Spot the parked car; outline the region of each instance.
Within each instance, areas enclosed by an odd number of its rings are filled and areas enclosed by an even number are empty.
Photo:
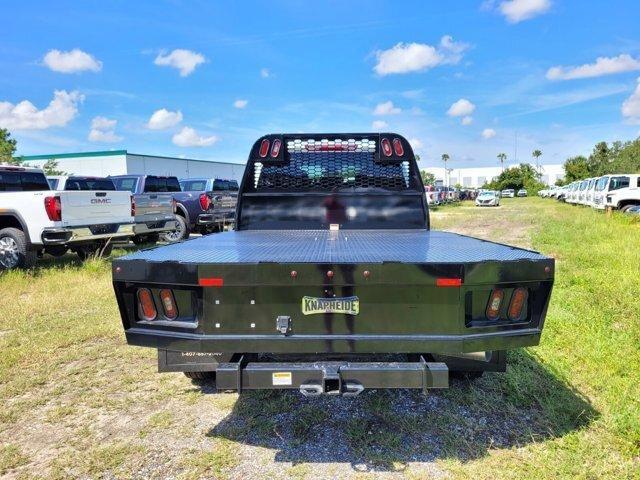
[[[439,197],[438,192],[434,187],[430,185],[426,185],[425,188],[425,194],[428,204],[436,206],[441,204]]]
[[[186,228],[180,228],[163,236],[167,241],[177,241],[185,239],[193,232],[204,234],[221,231],[228,227],[232,227],[234,223],[235,211],[239,186],[236,180],[211,178],[180,179],[181,192],[174,193],[177,215],[183,217]]]
[[[109,177],[114,183],[117,190],[131,192],[135,207],[135,222],[133,242],[137,244],[152,243],[158,242],[159,236],[184,226],[184,221],[180,222],[180,217],[175,215],[175,205],[173,197],[173,193],[180,191],[180,186],[177,178],[151,175],[120,175]]]
[[[81,191],[94,191],[98,190],[105,191],[115,191],[116,189],[112,179],[105,177],[73,176],[47,176],[47,181],[52,190]]]
[[[566,196],[569,190],[569,186],[567,185],[565,186],[559,187],[556,191],[554,197],[555,195],[556,200],[564,202],[566,202]]]
[[[512,189],[504,189],[503,191],[502,189],[501,196],[504,198],[514,198],[515,194],[515,191]]]
[[[500,198],[497,193],[498,192],[485,190],[478,195],[475,201],[475,206],[499,206],[500,202]]]
[[[0,269],[9,269],[33,266],[38,256],[44,253],[60,256],[71,250],[83,260],[99,252],[104,255],[110,255],[113,239],[125,239],[133,235],[132,203],[130,194],[109,190],[87,191],[52,191],[42,169],[0,165]]]
[[[589,180],[586,190],[585,195],[584,205],[591,206],[589,207],[594,207],[594,196],[595,190],[599,177],[594,177]]]
[[[539,344],[554,279],[554,260],[537,252],[430,229],[428,209],[418,167],[409,142],[397,134],[368,134],[329,135],[325,134],[268,135],[258,139],[251,149],[238,199],[237,229],[142,251],[114,260],[113,283],[127,343],[157,349],[159,371],[185,372],[192,379],[214,378],[218,390],[295,389],[305,396],[334,395],[356,396],[368,388],[448,388],[450,371],[477,377],[485,371],[505,371],[508,350]]]
[[[528,192],[527,191],[526,189],[519,189],[517,193],[517,197],[527,197]]]

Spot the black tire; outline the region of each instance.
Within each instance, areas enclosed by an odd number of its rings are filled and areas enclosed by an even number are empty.
[[[197,381],[208,381],[215,380],[216,376],[216,372],[212,372],[208,371],[210,372],[183,372],[186,377],[192,380]]]
[[[190,234],[189,227],[184,217],[180,215],[176,215],[177,229],[171,232],[167,232],[161,235],[162,240],[169,243],[173,243],[188,239]]]
[[[636,205],[630,204],[630,205],[626,205],[622,207],[621,207],[620,211],[624,213],[625,213],[633,207]]]
[[[132,237],[131,240],[135,245],[139,246],[144,244],[147,242],[147,238],[144,236],[136,235]]]
[[[0,231],[0,270],[9,270],[17,268],[30,268],[35,265],[37,258],[37,253],[28,249],[26,237],[22,230],[15,228],[5,228]]]
[[[145,235],[138,235],[134,236],[131,240],[135,245],[140,246],[147,244],[151,245],[157,243],[159,239],[159,234],[155,233]]]

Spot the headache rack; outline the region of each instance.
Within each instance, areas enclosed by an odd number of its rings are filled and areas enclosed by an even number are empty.
[[[349,228],[399,228],[393,221],[386,226],[389,220],[399,219],[405,222],[407,228],[425,228],[428,224],[423,185],[411,146],[404,138],[396,134],[366,134],[326,134],[320,135],[296,134],[269,135],[257,140],[252,149],[241,187],[237,209],[238,229],[329,228],[332,224]],[[379,215],[373,215],[372,207],[379,208]],[[368,213],[358,219],[359,213]]]

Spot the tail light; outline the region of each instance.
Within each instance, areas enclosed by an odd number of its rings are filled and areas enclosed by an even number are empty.
[[[392,155],[392,149],[391,144],[388,138],[383,138],[381,141],[381,149],[384,155],[388,157]]]
[[[135,217],[136,213],[136,205],[134,196],[132,196],[130,197],[131,205],[131,216],[134,217]]]
[[[174,320],[178,316],[178,312],[173,293],[170,289],[164,289],[160,291],[160,297],[165,317],[170,320]]]
[[[172,199],[172,205],[174,215],[178,210],[177,204],[178,206],[178,202],[174,199]]]
[[[139,309],[139,314],[142,319],[148,321],[155,320],[157,316],[157,312],[153,298],[150,290],[146,288],[142,288],[137,291],[138,305]]]
[[[45,209],[48,216],[49,220],[54,221],[61,221],[61,201],[59,196],[48,196],[50,197],[45,197],[44,202]]]
[[[267,139],[263,139],[260,146],[259,152],[259,156],[263,158],[267,156],[269,149],[270,141]]]
[[[276,138],[273,142],[271,150],[271,157],[276,158],[274,157],[278,157],[281,146],[281,140]]]
[[[528,297],[528,290],[521,287],[514,290],[511,300],[508,312],[508,316],[509,320],[514,321],[521,320],[524,312],[526,315],[526,308]]]
[[[486,317],[490,320],[495,320],[499,319],[504,293],[502,289],[494,289],[491,294],[487,307],[486,312]]]
[[[199,197],[200,207],[201,205],[202,210],[207,211],[209,208],[211,204],[211,200],[210,199],[206,193],[202,193]]]
[[[396,156],[403,156],[404,154],[404,149],[401,140],[397,138],[396,137],[393,141],[393,146]]]

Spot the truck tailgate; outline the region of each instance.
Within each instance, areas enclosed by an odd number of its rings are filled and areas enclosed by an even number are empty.
[[[143,194],[135,195],[136,209],[136,222],[140,222],[149,219],[153,220],[157,217],[161,217],[173,214],[173,194],[169,193],[147,193]]]
[[[67,227],[102,224],[127,223],[132,222],[131,211],[131,196],[129,192],[115,191],[60,191],[55,194],[60,197],[62,210],[62,225]]]

